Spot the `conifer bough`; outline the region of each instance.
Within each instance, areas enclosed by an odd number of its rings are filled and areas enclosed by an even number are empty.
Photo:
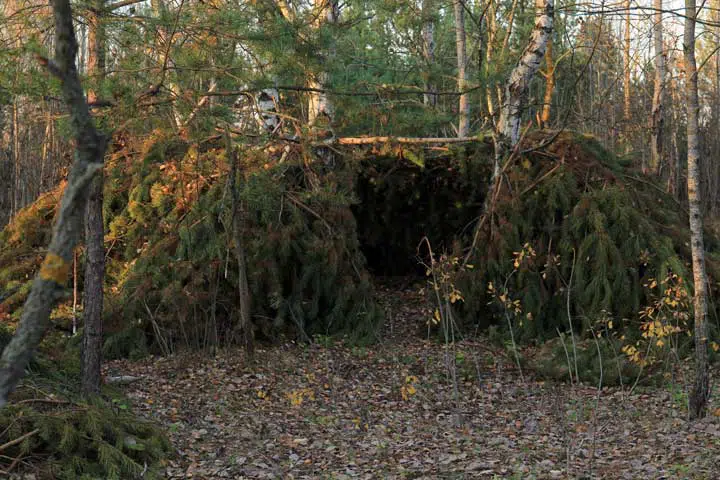
[[[71,126],[76,145],[75,157],[64,192],[48,251],[39,273],[35,279],[22,313],[20,324],[13,338],[3,352],[0,362],[0,408],[6,404],[9,396],[21,379],[48,326],[51,311],[64,292],[71,268],[73,252],[82,232],[83,220],[90,184],[96,173],[102,169],[107,140],[94,126],[78,75],[75,60],[78,46],[75,36],[69,0],[51,0],[55,23],[55,60],[40,58],[40,62],[61,82],[63,99],[70,111]]]

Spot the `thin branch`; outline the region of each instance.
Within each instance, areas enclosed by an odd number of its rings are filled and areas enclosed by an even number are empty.
[[[462,91],[443,91],[437,92],[427,91],[420,88],[414,89],[396,89],[384,87],[380,87],[375,91],[348,91],[320,88],[289,85],[291,86],[273,86],[276,90],[315,93],[322,93],[330,95],[343,96],[356,96],[360,97],[365,96],[373,97],[381,95],[416,95],[431,94],[441,96],[461,96],[479,90],[481,86],[476,86],[468,88]],[[259,87],[249,89],[221,91],[209,91],[202,94],[208,96],[237,96],[257,93],[265,89]]]
[[[39,433],[40,429],[35,429],[17,438],[2,445],[0,445],[0,451],[3,451],[8,448],[15,445],[20,443],[26,439],[38,433]]]
[[[465,137],[403,137],[381,136],[374,137],[340,137],[333,140],[340,145],[363,145],[387,143],[414,144],[439,144],[484,142],[483,136]]]

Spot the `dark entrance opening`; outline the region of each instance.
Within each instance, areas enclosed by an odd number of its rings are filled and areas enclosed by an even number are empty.
[[[370,157],[363,161],[356,187],[359,203],[353,207],[361,249],[367,260],[370,272],[380,277],[425,276],[425,269],[420,263],[420,258],[428,261],[426,245],[418,251],[418,247],[424,237],[428,238],[435,253],[449,252],[469,239],[483,204],[485,185],[489,174],[487,153],[480,148],[471,155],[464,149],[456,149],[438,156],[425,158],[420,163],[415,155],[412,160],[395,157]]]

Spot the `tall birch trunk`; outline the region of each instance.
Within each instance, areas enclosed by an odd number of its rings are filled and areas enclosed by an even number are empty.
[[[631,118],[631,89],[630,85],[631,75],[631,61],[630,56],[631,34],[630,0],[626,0],[624,5],[626,10],[625,23],[625,35],[623,49],[624,66],[623,85],[624,102],[623,107],[623,114],[625,122],[629,122]]]
[[[436,90],[435,86],[430,79],[430,72],[435,62],[435,41],[434,36],[435,24],[433,16],[433,11],[432,0],[423,0],[422,7],[423,22],[422,31],[422,53],[424,62],[427,69],[426,78],[424,87],[425,91],[423,99],[426,106],[436,106],[437,102],[437,95],[434,93]]]
[[[155,46],[157,53],[157,64],[160,70],[160,79],[156,87],[161,88],[165,83],[173,98],[172,108],[172,119],[175,126],[179,131],[183,128],[183,120],[178,108],[177,101],[181,96],[181,91],[179,86],[174,82],[167,78],[169,69],[174,61],[170,58],[173,38],[166,27],[162,25],[158,25],[157,30],[157,36],[158,40]],[[164,0],[151,0],[151,9],[156,20],[161,20],[166,12],[167,6]]]
[[[329,124],[334,118],[334,107],[326,91],[320,91],[326,89],[330,79],[327,71],[322,70],[311,75],[308,82],[308,87],[317,91],[310,91],[308,106],[308,122],[311,126],[316,124],[322,119]],[[315,17],[314,26],[318,31],[324,24],[331,23],[337,23],[339,19],[340,13],[338,0],[315,0]],[[334,53],[331,47],[330,52],[325,53],[322,58],[323,62]]]
[[[493,61],[494,53],[494,44],[497,37],[497,26],[496,15],[495,0],[486,0],[490,3],[487,8],[487,38],[485,56],[485,76],[488,80],[495,72],[495,65]],[[485,89],[485,93],[488,113],[493,118],[496,112],[495,107],[495,103],[493,97],[493,86],[489,82]]]
[[[674,79],[669,83],[670,89],[670,97],[672,104],[668,111],[671,112],[672,127],[671,138],[671,148],[670,153],[672,157],[671,162],[671,174],[668,180],[668,190],[676,199],[680,200],[681,194],[682,162],[678,140],[680,133],[680,123],[678,113],[681,103],[677,82]]]
[[[529,42],[522,54],[517,66],[513,69],[505,89],[505,96],[498,128],[502,143],[514,147],[520,139],[520,128],[522,112],[525,106],[531,81],[539,69],[544,57],[548,41],[552,33],[554,13],[554,0],[536,0],[536,22]]]
[[[664,114],[665,103],[664,99],[665,95],[665,59],[663,39],[662,12],[662,0],[653,0],[654,11],[654,26],[653,30],[655,75],[653,100],[651,116],[651,151],[650,170],[654,173],[658,173],[662,165]]]
[[[688,202],[694,286],[694,333],[696,368],[694,386],[690,396],[690,418],[701,418],[705,416],[710,392],[709,381],[707,339],[707,321],[708,313],[702,214],[701,210],[699,162],[700,158],[699,131],[699,107],[697,69],[695,55],[695,30],[697,13],[696,0],[685,0],[685,22],[683,46],[686,78],[687,138],[687,156],[688,170],[687,174]]]
[[[470,117],[470,110],[469,95],[465,93],[467,80],[466,73],[467,59],[464,4],[462,0],[456,0],[454,4],[456,43],[456,52],[458,72],[457,75],[457,88],[460,93],[458,107],[459,114],[457,135],[461,138],[468,137]]]
[[[543,101],[543,105],[540,120],[540,124],[541,128],[546,128],[550,121],[552,101],[555,83],[555,68],[553,56],[553,44],[552,35],[548,38],[545,56],[546,64],[546,71],[544,75],[546,80]]]

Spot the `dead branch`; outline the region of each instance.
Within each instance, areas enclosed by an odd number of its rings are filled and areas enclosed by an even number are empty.
[[[0,445],[0,451],[3,451],[8,448],[15,445],[20,443],[26,439],[38,433],[39,433],[40,429],[36,429],[34,430],[22,435],[19,437],[2,445]]]
[[[58,405],[65,404],[69,404],[70,402],[64,400],[60,400],[47,398],[48,399],[40,398],[30,398],[32,399],[27,399],[16,402],[13,404],[17,405],[33,403],[37,403],[58,404]]]
[[[125,385],[138,381],[142,379],[142,377],[126,375],[122,375],[118,376],[113,376],[105,377],[104,380],[106,384]]]
[[[334,139],[335,142],[342,145],[364,145],[388,143],[411,144],[438,144],[461,143],[467,143],[484,142],[484,135],[470,137],[454,137],[450,138],[442,137],[399,137],[385,136],[363,137],[343,137]]]

